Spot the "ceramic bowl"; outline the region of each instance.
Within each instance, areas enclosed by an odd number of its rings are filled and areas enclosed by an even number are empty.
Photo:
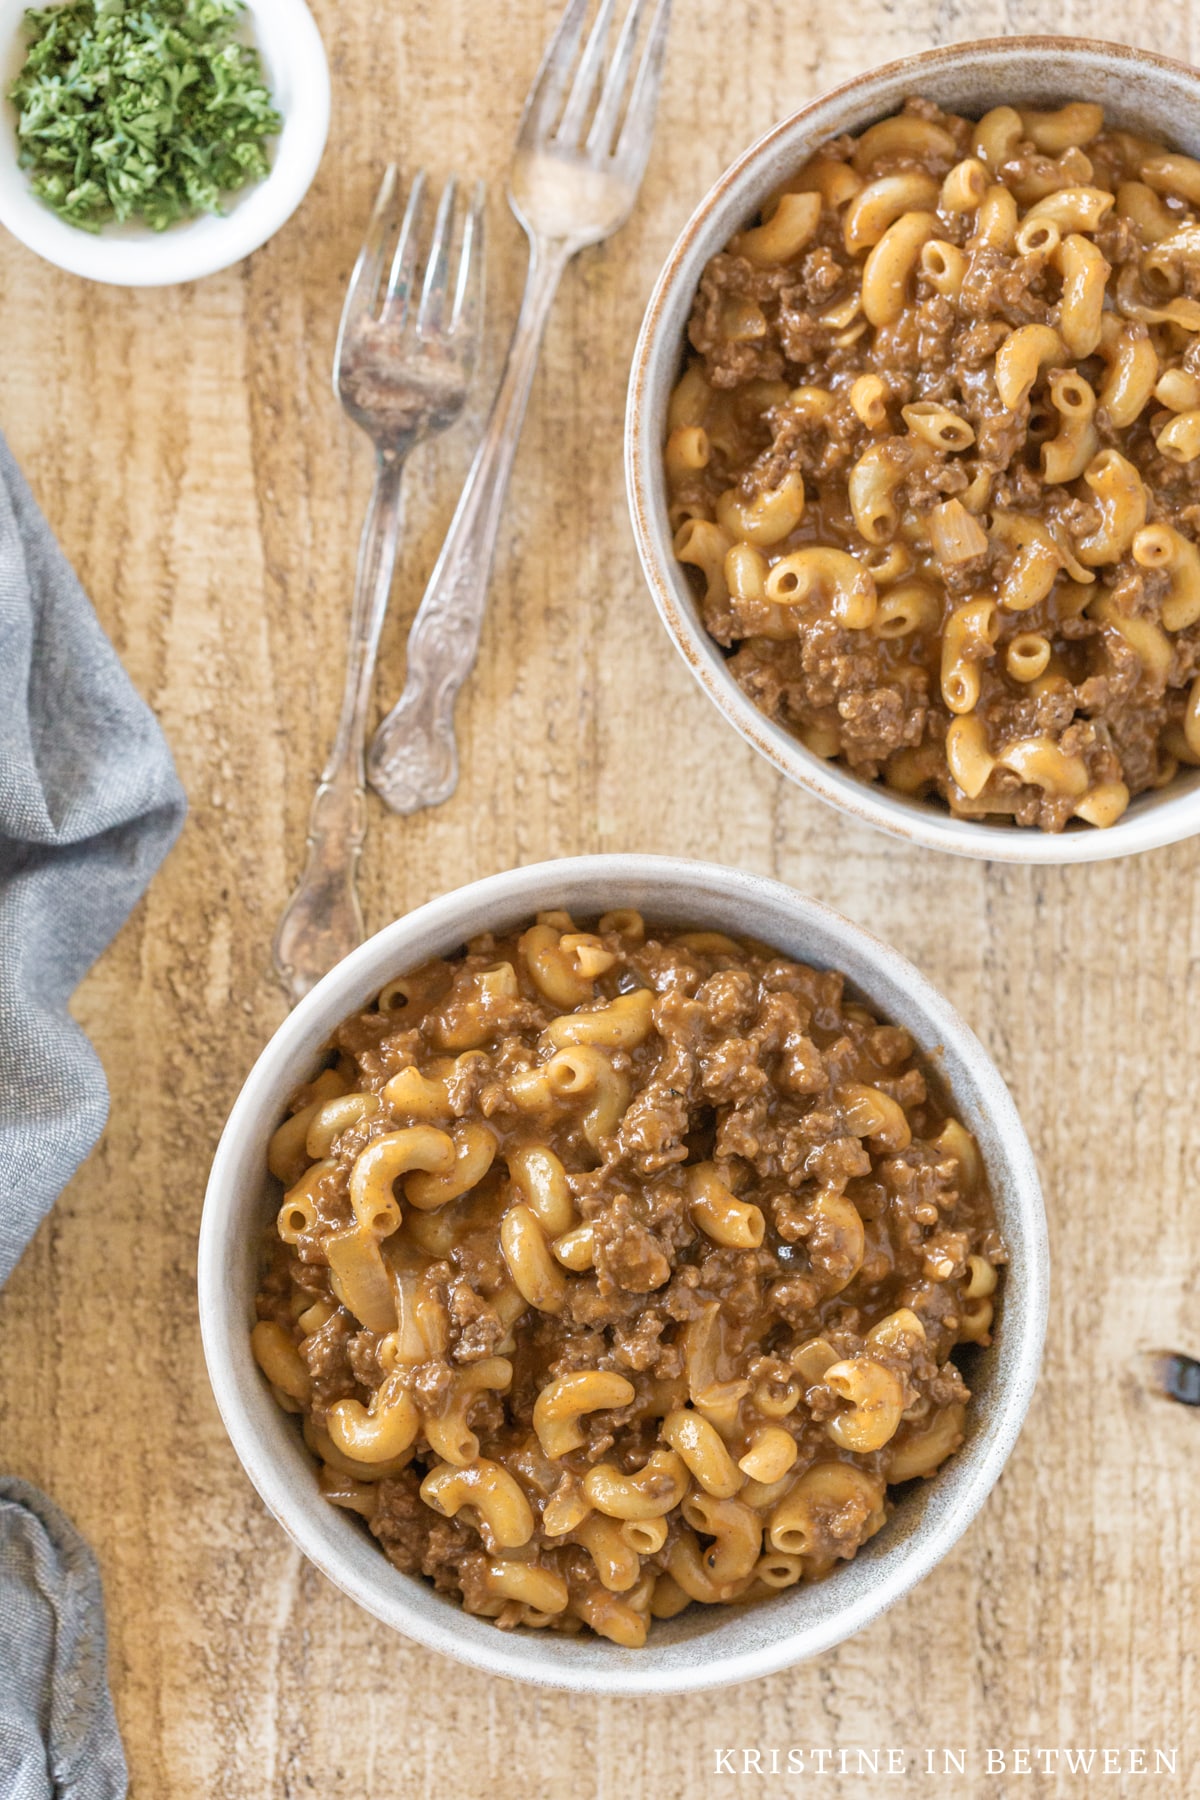
[[[245,33],[258,46],[268,86],[284,122],[279,136],[269,143],[271,166],[268,178],[227,197],[227,213],[185,220],[158,233],[137,222],[107,226],[96,235],[64,222],[36,197],[17,159],[16,110],[6,96],[26,56],[26,41],[20,25],[29,0],[0,0],[0,223],[31,250],[66,271],[101,283],[131,287],[153,287],[197,280],[242,260],[273,236],[297,208],[312,183],[325,146],[330,116],[330,78],[322,40],[305,0],[248,0]]]
[[[669,396],[682,367],[687,321],[704,266],[758,210],[767,195],[833,135],[856,132],[899,109],[907,97],[920,94],[946,109],[977,117],[998,104],[1051,108],[1071,98],[1101,102],[1111,122],[1200,156],[1200,77],[1194,69],[1131,47],[1068,37],[1005,37],[938,48],[874,69],[815,100],[762,136],[715,184],[683,229],[653,290],[636,347],[627,401],[626,464],[628,494],[641,561],[661,620],[694,676],[731,725],[781,773],[832,806],[920,846],[996,861],[1044,864],[1085,862],[1121,856],[1178,841],[1200,831],[1200,769],[1181,772],[1166,788],[1137,796],[1119,822],[1106,830],[1074,823],[1058,835],[1008,824],[954,818],[939,802],[908,798],[814,755],[780,725],[767,718],[739,688],[720,649],[704,629],[687,572],[673,557],[662,462]]]
[[[613,1694],[669,1693],[735,1683],[816,1655],[867,1624],[929,1572],[961,1536],[999,1476],[1019,1432],[1036,1380],[1046,1318],[1049,1270],[1045,1222],[1035,1163],[1009,1092],[977,1039],[922,974],[892,949],[826,907],[780,884],[727,868],[672,859],[607,855],[545,863],[490,877],[431,902],[379,932],[326,976],[284,1021],[249,1074],[220,1140],[204,1203],[199,1252],[199,1312],[210,1380],[233,1446],[265,1504],[312,1562],[372,1615],[428,1647],[497,1674],[548,1686]],[[368,1004],[389,979],[487,929],[505,931],[541,910],[565,907],[582,919],[624,905],[640,908],[652,923],[710,927],[766,940],[796,959],[840,970],[881,1015],[906,1027],[940,1067],[961,1118],[979,1140],[1009,1258],[994,1343],[973,1362],[967,1441],[933,1478],[906,1491],[885,1528],[830,1578],[746,1607],[693,1607],[673,1621],[655,1623],[645,1648],[634,1652],[594,1637],[500,1630],[391,1566],[358,1520],[324,1501],[294,1418],[278,1409],[249,1349],[262,1232],[278,1206],[278,1190],[265,1171],[267,1142],[296,1087],[315,1073],[332,1030],[348,1015]]]

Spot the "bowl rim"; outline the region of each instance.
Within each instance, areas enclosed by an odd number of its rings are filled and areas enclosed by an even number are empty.
[[[656,426],[665,408],[666,374],[682,347],[665,328],[664,316],[685,286],[689,306],[703,260],[723,246],[716,240],[700,256],[714,212],[767,162],[780,144],[800,135],[818,113],[851,105],[888,84],[999,57],[1069,68],[1072,57],[1094,63],[1119,63],[1184,80],[1200,94],[1200,70],[1158,53],[1096,38],[1033,34],[971,39],[918,52],[877,65],[818,94],[755,139],[718,177],[687,218],[662,266],[646,306],[633,355],[626,399],[624,450],[627,501],[642,570],[661,622],[697,683],[738,734],[785,777],[835,809],[912,844],[970,858],[1044,866],[1108,860],[1166,846],[1200,833],[1200,772],[1178,773],[1169,789],[1136,797],[1129,811],[1111,827],[1053,832],[956,818],[938,804],[911,800],[815,756],[784,728],[761,712],[726,671],[718,650],[700,623],[684,576],[670,554],[665,518],[660,516],[655,493],[662,452]],[[1138,812],[1139,801],[1155,801],[1153,811]]]
[[[14,110],[7,98],[8,76],[17,66],[22,17],[31,0],[0,0],[0,224],[29,250],[66,272],[101,284],[133,288],[151,288],[191,282],[226,269],[262,247],[291,217],[312,185],[327,142],[331,109],[331,79],[323,39],[306,0],[246,0],[245,21],[268,69],[274,95],[286,84],[289,93],[281,130],[271,142],[271,166],[265,179],[233,194],[226,214],[200,214],[157,233],[136,223],[93,234],[65,222],[35,196],[17,160]]]
[[[768,1674],[827,1650],[873,1620],[929,1572],[965,1531],[1000,1475],[1024,1422],[1040,1366],[1049,1302],[1049,1251],[1040,1177],[1013,1099],[981,1043],[951,1005],[914,965],[863,927],[783,883],[720,865],[680,858],[604,854],[547,861],[489,876],[431,900],[377,932],[319,982],[275,1031],[246,1077],[220,1138],[205,1195],[198,1250],[198,1306],[207,1372],[223,1423],[244,1470],[266,1506],[301,1550],[333,1583],[377,1618],[417,1642],[476,1667],[537,1685],[623,1695],[693,1691]],[[505,1635],[448,1605],[431,1618],[420,1611],[407,1578],[391,1568],[374,1545],[365,1545],[369,1573],[360,1575],[335,1538],[329,1505],[294,1481],[253,1417],[271,1405],[249,1351],[249,1323],[234,1292],[234,1271],[245,1268],[246,1240],[237,1218],[253,1203],[241,1197],[261,1154],[263,1120],[276,1114],[303,1061],[331,1028],[327,1020],[342,1018],[415,955],[427,954],[430,935],[448,949],[462,940],[461,924],[483,908],[497,919],[528,916],[570,884],[606,888],[615,904],[675,905],[682,890],[695,895],[700,912],[706,896],[765,908],[837,946],[838,956],[869,967],[868,981],[897,990],[931,1036],[922,1047],[955,1054],[996,1150],[990,1166],[1003,1172],[1008,1248],[1022,1268],[1021,1304],[1010,1309],[1011,1331],[978,1432],[957,1464],[952,1508],[932,1509],[892,1545],[874,1580],[856,1600],[769,1642],[722,1652],[718,1632],[696,1644],[701,1659],[683,1670],[659,1667],[652,1648],[625,1652],[610,1644],[591,1664],[550,1649],[536,1633],[517,1650]]]

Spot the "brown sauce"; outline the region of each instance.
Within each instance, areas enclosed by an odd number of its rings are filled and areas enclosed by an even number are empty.
[[[1103,124],[1099,108],[1078,104],[1047,115],[998,108],[977,123],[913,99],[895,119],[828,143],[704,271],[690,320],[688,365],[672,399],[666,459],[676,554],[692,567],[704,622],[748,697],[818,754],[909,796],[940,796],[954,814],[1059,830],[1073,821],[1110,826],[1136,794],[1165,785],[1200,750],[1200,163]]]
[[[517,935],[483,938],[397,982],[334,1034],[330,1068],[299,1091],[271,1149],[282,1198],[258,1302],[255,1348],[282,1404],[301,1415],[329,1499],[359,1512],[391,1561],[501,1624],[595,1629],[627,1645],[691,1602],[738,1602],[826,1574],[885,1522],[889,1485],[932,1471],[962,1442],[969,1393],[951,1354],[960,1343],[989,1343],[998,1266],[1005,1262],[979,1155],[908,1036],[847,995],[842,977],[717,933],[656,931],[627,911],[582,928],[560,912]],[[592,1402],[575,1416],[555,1402],[592,1383]]]

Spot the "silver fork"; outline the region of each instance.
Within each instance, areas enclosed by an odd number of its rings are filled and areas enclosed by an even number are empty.
[[[566,264],[582,249],[606,239],[625,222],[633,206],[649,153],[666,44],[671,0],[632,0],[610,59],[608,55],[616,0],[603,0],[580,53],[590,0],[570,0],[543,59],[522,115],[509,182],[508,203],[528,236],[530,252],[526,289],[499,389],[459,504],[409,634],[404,694],[376,732],[368,757],[369,780],[392,809],[407,814],[445,801],[458,785],[458,762],[453,720],[456,698],[476,659],[500,519],[547,317]],[[634,54],[648,16],[641,55]]]
[[[423,170],[414,177],[403,213],[395,165],[387,168],[345,299],[334,362],[334,391],[351,418],[371,437],[377,451],[377,472],[359,549],[343,702],[334,743],[309,814],[306,867],[277,927],[273,948],[274,966],[294,1003],[363,938],[363,924],[355,879],[366,827],[363,751],[373,672],[395,564],[405,460],[416,444],[453,424],[463,406],[479,343],[483,298],[483,185],[477,184],[467,211],[453,284],[450,270],[456,232],[458,182],[451,176],[442,192],[427,250],[423,258],[421,225],[427,181]]]

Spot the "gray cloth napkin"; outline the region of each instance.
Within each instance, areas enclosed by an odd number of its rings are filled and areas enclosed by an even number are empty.
[[[99,1060],[65,1006],[73,989],[119,928],[178,833],[186,806],[170,754],[152,714],[134,690],[0,437],[0,1285],[6,1280],[38,1224],[97,1139],[107,1116],[107,1091]],[[125,1766],[107,1687],[103,1609],[98,1574],[89,1550],[57,1509],[22,1482],[0,1480],[0,1797],[11,1800],[118,1800],[126,1793]]]
[[[127,1791],[126,1768],[107,1684],[104,1616],[99,1574],[92,1553],[63,1514],[27,1483],[0,1477],[0,1617],[4,1637],[0,1652],[0,1792],[5,1800],[119,1800]]]
[[[134,691],[83,592],[0,437],[0,1285],[5,1281],[38,1224],[99,1135],[107,1114],[107,1093],[100,1064],[86,1037],[66,1012],[67,997],[119,928],[178,833],[186,806],[169,751],[151,712]]]

